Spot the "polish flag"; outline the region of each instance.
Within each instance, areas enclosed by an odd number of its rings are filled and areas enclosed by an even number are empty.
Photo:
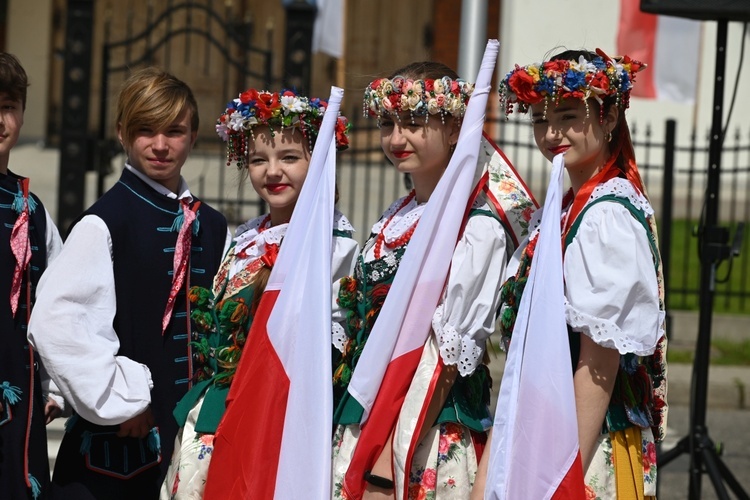
[[[466,208],[471,195],[491,81],[496,62],[499,42],[489,39],[475,87],[464,117],[457,146],[446,170],[427,204],[401,262],[387,297],[352,376],[348,392],[362,407],[361,433],[342,486],[347,498],[359,499],[364,491],[364,472],[371,469],[393,429],[417,367],[431,329],[432,313],[437,306],[448,276],[451,260],[465,217]]]
[[[531,269],[520,304],[502,379],[493,431],[485,493],[485,499],[585,499],[584,480],[579,447],[576,408],[567,329],[564,310],[563,269],[560,226],[564,162],[562,154],[554,158],[540,229]]]
[[[343,89],[333,88],[312,156],[307,176],[248,336],[245,349],[227,401],[227,410],[217,431],[214,450],[208,473],[205,499],[263,499],[282,498],[331,499],[332,372],[331,365],[331,261],[335,183],[336,149],[334,130],[343,94]]]
[[[701,25],[699,21],[645,13],[640,10],[640,0],[620,0],[620,19],[617,38],[617,54],[627,55],[648,65],[648,69],[638,74],[638,80],[632,91],[632,96],[692,104],[695,100],[699,75],[700,55]]]

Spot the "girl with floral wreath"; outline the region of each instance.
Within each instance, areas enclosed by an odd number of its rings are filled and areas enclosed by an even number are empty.
[[[598,51],[565,51],[543,63],[514,68],[500,83],[500,99],[508,114],[516,104],[520,112],[530,112],[536,144],[548,160],[563,152],[571,187],[563,202],[563,272],[565,287],[565,310],[571,353],[581,459],[585,476],[587,498],[650,498],[656,495],[655,444],[663,438],[666,418],[666,382],[663,283],[653,210],[638,171],[625,114],[636,73],[645,65],[628,57],[612,58]],[[503,286],[501,328],[505,345],[510,341],[516,315],[533,257],[538,234],[537,228],[516,252],[508,268],[513,275]],[[532,219],[532,225],[541,220],[541,210]]]
[[[325,101],[301,96],[290,90],[271,92],[248,89],[231,102],[217,121],[216,131],[227,143],[227,164],[236,163],[238,169],[247,174],[254,189],[269,207],[269,213],[250,220],[238,227],[233,243],[223,261],[210,289],[193,287],[189,294],[193,309],[191,314],[200,330],[193,343],[196,370],[194,386],[178,404],[174,414],[181,428],[177,436],[175,450],[161,493],[161,499],[202,498],[213,446],[214,435],[225,409],[225,401],[243,350],[246,338],[306,176],[313,147],[327,106]],[[338,281],[352,271],[359,246],[351,237],[353,228],[343,214],[335,210],[333,227],[332,276],[334,298],[338,291]],[[348,147],[348,123],[343,116],[338,118],[336,126],[337,149]],[[334,302],[333,323],[340,329],[341,312]]]
[[[460,79],[454,71],[439,62],[413,63],[394,72],[392,76],[376,80],[367,87],[364,98],[365,116],[377,117],[383,152],[399,172],[410,175],[413,186],[411,193],[393,202],[374,225],[358,259],[354,275],[342,280],[338,301],[348,311],[343,331],[332,338],[337,351],[334,361],[334,395],[333,498],[345,498],[349,493],[344,483],[360,434],[361,408],[347,390],[361,353],[377,319],[403,256],[425,207],[448,164],[458,139],[460,126],[473,85]],[[500,286],[506,263],[520,237],[521,225],[503,222],[484,194],[471,201],[468,219],[453,254],[449,276],[443,297],[435,310],[423,312],[432,316],[432,333],[428,343],[436,341],[445,367],[432,397],[409,473],[403,478],[410,498],[468,498],[491,416],[488,409],[491,383],[485,360],[485,342],[494,329]],[[364,474],[365,487],[364,498],[394,498],[394,451],[389,440],[373,467]],[[533,204],[520,181],[503,170],[504,186],[513,186],[505,199],[514,201],[517,215]],[[408,396],[402,408],[423,402],[410,402]]]

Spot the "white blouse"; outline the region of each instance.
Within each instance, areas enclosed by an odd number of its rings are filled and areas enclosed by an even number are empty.
[[[45,240],[46,248],[47,266],[60,254],[63,244],[60,234],[49,213],[45,207],[46,229]],[[65,406],[64,399],[60,391],[48,374],[43,363],[40,363],[41,383],[43,398],[53,400],[63,410]]]
[[[59,388],[61,395],[83,419],[99,425],[117,425],[142,412],[150,405],[153,383],[150,371],[147,366],[117,354],[120,347],[119,339],[113,327],[116,305],[115,285],[112,261],[112,239],[105,222],[99,216],[87,215],[75,225],[58,256],[45,271],[38,285],[37,299],[29,326],[28,340],[39,353],[46,371]],[[193,198],[182,178],[179,197],[126,164],[132,172],[157,191],[173,198]],[[225,252],[232,236],[227,232]]]
[[[615,202],[601,202],[591,207],[584,213],[575,236],[565,251],[563,266],[565,285],[565,311],[567,324],[575,331],[585,334],[602,347],[617,349],[621,354],[632,353],[641,356],[652,355],[663,333],[665,311],[660,308],[659,288],[653,255],[646,229],[622,204]],[[593,191],[589,203],[603,196],[612,195],[627,199],[648,217],[653,216],[653,209],[647,199],[625,179],[615,178],[599,186]],[[509,262],[509,276],[515,274],[522,251],[529,239],[526,239]],[[541,219],[541,208],[532,218],[530,226],[532,236],[538,233],[538,224]]]
[[[457,365],[459,372],[462,376],[470,376],[482,361],[488,337],[493,333],[499,300],[499,293],[508,258],[514,246],[506,240],[506,233],[501,224],[496,218],[487,216],[474,216],[469,218],[463,234],[457,244],[453,256],[447,284],[440,302],[433,314],[432,327],[438,341],[442,360],[447,365]],[[378,234],[389,217],[393,216],[383,232],[387,243],[393,241],[409,230],[419,219],[426,205],[419,204],[413,199],[401,209],[397,210],[405,198],[401,198],[392,204],[372,229],[372,233]],[[374,243],[371,239],[364,251],[364,260],[368,262],[374,260]],[[489,205],[482,200],[477,202],[473,208],[490,211]],[[385,245],[381,245],[381,257],[386,258],[394,252]]]
[[[353,238],[334,236],[332,243],[332,341],[337,348],[342,349],[347,337],[342,324],[345,320],[345,312],[338,304],[337,299],[340,287],[340,279],[353,273],[357,257],[359,253],[359,245]],[[241,225],[237,228],[235,239],[235,254],[244,250],[246,257],[242,258],[236,257],[229,270],[230,278],[250,263],[261,257],[265,252],[266,244],[280,244],[287,231],[288,223],[268,227],[269,221],[265,224],[265,228],[261,232],[261,226],[266,220],[266,216],[260,216]],[[354,232],[354,228],[345,216],[336,208],[334,214],[333,229],[339,231]]]

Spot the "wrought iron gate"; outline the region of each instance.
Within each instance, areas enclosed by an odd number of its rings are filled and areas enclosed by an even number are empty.
[[[84,209],[85,199],[92,199],[84,194],[81,160],[96,173],[96,198],[116,179],[123,161],[121,148],[116,138],[113,108],[120,85],[133,70],[147,66],[159,66],[188,83],[196,96],[201,120],[196,148],[183,169],[183,174],[194,192],[205,201],[224,213],[231,223],[238,223],[259,210],[260,201],[251,190],[243,190],[241,179],[226,167],[221,144],[214,131],[214,123],[229,99],[248,87],[268,88],[275,83],[272,74],[273,55],[270,48],[259,48],[251,43],[258,38],[254,19],[250,15],[249,2],[232,2],[224,0],[194,0],[190,1],[158,0],[132,0],[107,2],[102,15],[93,21],[93,1],[70,0],[66,44],[75,48],[74,38],[80,35],[80,12],[75,13],[75,3],[93,25],[92,29],[103,41],[97,86],[95,78],[87,79],[91,94],[98,95],[98,110],[94,136],[85,142],[86,151],[71,168],[77,174],[65,176],[65,159],[61,158],[60,223],[64,227]],[[63,108],[70,101],[69,94],[84,93],[79,85],[71,84],[63,89]],[[264,35],[269,47],[272,34],[269,27]],[[60,138],[65,149],[66,128]],[[66,77],[70,72],[66,56]]]

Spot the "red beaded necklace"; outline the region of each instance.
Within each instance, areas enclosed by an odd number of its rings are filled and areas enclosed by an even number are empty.
[[[408,242],[411,238],[419,221],[418,220],[400,236],[391,242],[386,241],[384,233],[385,230],[392,220],[405,206],[409,204],[416,194],[414,190],[412,190],[390,217],[386,220],[376,238],[374,246],[374,255],[376,259],[380,259],[383,244],[390,249],[396,248],[402,246]]]

